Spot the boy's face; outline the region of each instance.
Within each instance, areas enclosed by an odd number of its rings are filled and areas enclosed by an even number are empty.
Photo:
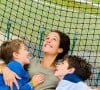
[[[30,62],[29,58],[30,60],[29,56],[29,52],[27,50],[26,46],[23,44],[21,44],[21,46],[18,52],[17,54],[16,52],[15,59],[16,60],[23,64],[23,65],[31,63]]]
[[[68,69],[69,65],[67,60],[63,60],[65,61],[61,62],[57,65],[56,66],[55,76],[56,76],[61,79],[62,78],[67,74],[69,74],[71,70],[72,69]]]

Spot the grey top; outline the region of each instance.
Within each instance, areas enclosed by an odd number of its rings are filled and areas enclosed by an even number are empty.
[[[41,73],[45,75],[45,81],[41,84],[34,89],[36,90],[55,90],[59,80],[55,75],[54,77],[54,71],[51,69],[46,68],[44,67],[40,64],[40,60],[36,58],[35,58],[32,60],[31,61],[29,69],[29,74],[31,78],[33,75]]]

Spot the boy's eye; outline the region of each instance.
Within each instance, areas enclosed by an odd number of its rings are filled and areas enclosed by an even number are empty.
[[[61,63],[64,64],[64,62]]]
[[[23,50],[28,50],[26,48]]]
[[[23,47],[25,48],[23,49],[28,51],[28,47]]]
[[[58,65],[65,64],[63,62],[59,62],[59,63],[56,64]]]

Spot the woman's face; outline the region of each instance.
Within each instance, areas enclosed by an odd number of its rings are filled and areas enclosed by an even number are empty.
[[[59,49],[60,39],[59,34],[55,32],[50,32],[45,39],[43,43],[42,50],[44,53],[53,54],[53,55],[56,54],[60,53],[62,49],[60,47]]]

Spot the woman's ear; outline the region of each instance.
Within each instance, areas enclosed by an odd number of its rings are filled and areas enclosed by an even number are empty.
[[[63,52],[63,49],[61,48],[60,47],[58,52],[61,53]]]

